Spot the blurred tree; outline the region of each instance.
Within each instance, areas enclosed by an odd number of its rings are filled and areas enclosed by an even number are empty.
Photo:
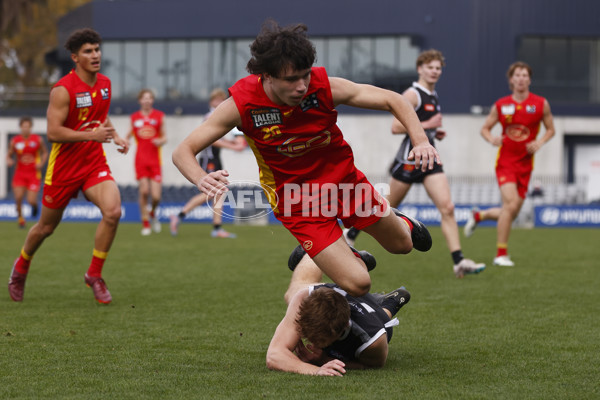
[[[7,84],[11,86],[31,87],[48,86],[54,67],[46,64],[44,58],[45,54],[57,46],[57,34],[56,27],[58,19],[66,13],[92,0],[0,0],[0,8],[2,12],[0,20],[0,30],[2,39],[0,41],[0,84]]]

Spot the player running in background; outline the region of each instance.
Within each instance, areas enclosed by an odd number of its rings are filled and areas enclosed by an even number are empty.
[[[12,181],[12,187],[14,195],[19,227],[24,229],[25,225],[25,220],[22,210],[22,204],[25,196],[32,209],[32,217],[37,217],[38,211],[38,195],[41,185],[41,172],[48,158],[48,150],[44,142],[41,137],[32,133],[33,120],[29,117],[22,117],[19,121],[20,133],[11,139],[9,146],[7,157],[7,166],[10,167],[16,165]]]
[[[164,113],[153,108],[155,98],[153,92],[148,89],[142,89],[138,95],[138,101],[141,109],[131,115],[131,129],[127,136],[128,142],[132,136],[136,139],[137,148],[135,160],[136,179],[138,180],[139,190],[138,200],[142,222],[141,234],[145,236],[150,235],[152,231],[159,233],[161,229],[161,225],[156,213],[157,208],[160,203],[162,190],[161,148],[167,141],[163,123]],[[148,200],[150,196],[150,211],[148,207]]]
[[[220,154],[221,149],[224,148],[236,151],[243,151],[246,147],[246,143],[241,132],[234,128],[230,133],[233,137],[228,138],[226,137],[221,138],[205,149],[198,156],[198,161],[202,168],[209,173],[223,169]],[[183,220],[189,212],[208,201],[208,196],[204,193],[201,193],[191,198],[184,206],[181,212],[170,217],[170,231],[173,236],[177,235],[179,223]],[[213,203],[213,229],[211,233],[211,237],[224,238],[236,238],[235,234],[229,232],[222,228],[222,201],[215,200]],[[206,115],[204,119],[208,118],[218,105],[227,99],[228,95],[223,89],[215,89],[210,93],[209,102],[210,111]]]
[[[403,200],[408,193],[413,183],[422,183],[441,215],[441,229],[451,254],[453,265],[453,271],[456,277],[461,278],[466,274],[479,273],[485,268],[485,264],[477,263],[470,259],[464,257],[461,248],[459,231],[454,212],[454,205],[452,201],[448,181],[441,165],[436,163],[432,170],[422,171],[415,167],[415,162],[408,159],[412,146],[409,136],[405,136],[391,168],[390,192],[387,198],[393,207],[397,207]],[[445,61],[441,51],[431,49],[421,53],[416,59],[416,67],[419,78],[417,82],[413,82],[412,87],[403,92],[404,96],[414,108],[423,128],[428,136],[430,144],[434,145],[435,139],[441,140],[446,136],[446,132],[442,128],[442,115],[438,97],[435,87],[442,73],[442,69],[445,65]],[[360,231],[354,227],[344,231],[345,238],[351,246],[354,242]],[[400,121],[394,119],[392,126],[392,134],[405,134],[407,131]]]
[[[393,327],[398,325],[398,319],[393,317],[410,299],[410,294],[403,288],[397,289],[386,295],[368,293],[356,298],[350,295],[336,285],[319,283],[322,279],[322,272],[299,245],[291,255],[288,264],[293,273],[285,298],[288,307],[284,317],[278,326],[268,348],[266,360],[269,369],[304,374],[330,376],[341,376],[349,369],[378,368],[385,366],[388,353],[388,344],[392,337]],[[360,252],[372,259],[374,268],[374,258],[366,252]]]
[[[502,206],[480,211],[475,209],[464,227],[464,232],[467,237],[471,236],[479,222],[485,220],[497,220],[497,253],[493,261],[494,265],[512,267],[514,263],[508,254],[507,247],[512,224],[518,215],[527,194],[529,181],[532,173],[535,153],[554,136],[555,131],[552,113],[547,100],[530,92],[531,76],[532,72],[530,66],[523,62],[516,62],[510,65],[507,74],[509,86],[512,94],[496,101],[487,117],[481,130],[481,135],[486,141],[499,148],[496,164],[496,175],[501,194]],[[491,135],[491,129],[499,122],[503,128],[501,136]],[[545,128],[545,133],[541,138],[537,138],[541,122]]]
[[[33,256],[46,238],[52,234],[60,222],[65,208],[73,197],[81,190],[85,197],[99,208],[102,214],[95,236],[91,263],[84,277],[85,283],[92,288],[96,300],[101,303],[110,303],[112,298],[102,277],[102,269],[116,233],[121,213],[120,193],[107,164],[102,143],[113,142],[122,154],[128,151],[128,142],[118,135],[108,117],[111,95],[111,81],[99,72],[101,65],[100,36],[96,31],[87,28],[72,32],[65,44],[76,67],[53,86],[47,111],[48,137],[52,145],[45,181],[40,219],[29,231],[19,256],[14,263],[8,286],[9,293],[13,301],[23,301],[25,283]]]
[[[413,109],[400,94],[369,85],[360,85],[344,79],[328,77],[324,68],[312,67],[316,57],[315,48],[307,37],[305,25],[300,24],[283,28],[271,21],[266,24],[251,46],[252,57],[246,66],[251,75],[240,80],[230,88],[231,97],[222,103],[205,122],[193,131],[174,151],[172,160],[186,178],[209,196],[226,192],[229,172],[222,170],[208,173],[200,167],[195,158],[198,153],[236,127],[244,133],[260,168],[261,184],[273,190],[267,195],[276,216],[304,248],[321,270],[343,289],[355,297],[368,293],[371,283],[365,264],[353,254],[343,237],[338,218],[348,227],[355,226],[368,232],[389,252],[400,254],[410,252],[413,247],[426,252],[431,246],[431,237],[423,224],[406,216],[390,213],[390,207],[355,166],[353,154],[337,124],[336,106],[340,104],[387,111],[402,121],[415,145],[410,156],[422,170],[431,169],[440,156],[428,140]]]

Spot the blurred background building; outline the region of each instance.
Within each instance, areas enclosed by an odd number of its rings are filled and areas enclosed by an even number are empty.
[[[479,138],[479,130],[492,102],[509,92],[505,74],[510,63],[521,59],[533,67],[531,91],[548,98],[556,119],[557,136],[536,156],[535,181],[550,187],[560,187],[562,201],[587,202],[600,198],[600,2],[593,0],[506,0],[501,2],[481,0],[375,0],[369,1],[341,0],[289,2],[268,0],[199,2],[194,0],[118,0],[68,1],[25,1],[69,11],[54,23],[54,44],[42,32],[22,48],[36,48],[45,61],[43,83],[30,88],[2,79],[12,59],[12,69],[19,69],[19,50],[4,48],[0,70],[0,156],[5,155],[6,137],[17,130],[16,118],[23,114],[35,115],[37,132],[44,132],[43,116],[51,83],[73,68],[68,53],[61,46],[72,30],[87,26],[98,30],[104,39],[102,72],[111,78],[113,86],[112,120],[123,135],[129,129],[127,115],[137,109],[136,95],[141,88],[150,87],[157,93],[156,108],[166,111],[169,143],[165,148],[165,183],[178,187],[187,184],[170,163],[170,150],[200,122],[200,115],[206,112],[208,95],[214,87],[226,88],[247,74],[244,67],[249,58],[249,45],[266,19],[271,17],[282,25],[305,22],[318,53],[317,65],[326,66],[329,74],[402,92],[416,77],[415,58],[422,49],[437,48],[445,54],[447,65],[438,86],[445,126],[450,136],[438,145],[449,177],[461,191],[453,194],[458,204],[465,195],[499,201],[493,173],[496,150]],[[340,108],[340,124],[355,152],[358,166],[373,180],[387,182],[387,169],[401,138],[389,135],[390,117],[381,113]],[[241,156],[225,154],[225,164],[244,179],[257,177],[250,153]],[[114,157],[115,175],[123,186],[134,185],[132,160]],[[9,172],[0,172],[0,198],[7,194]],[[420,201],[416,187],[408,201]],[[33,25],[21,22],[20,31],[32,29]],[[22,2],[2,0],[2,6]]]

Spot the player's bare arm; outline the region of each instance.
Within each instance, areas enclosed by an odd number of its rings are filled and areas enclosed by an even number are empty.
[[[8,152],[6,158],[6,163],[8,167],[12,167],[15,163],[13,156],[15,155],[14,143],[11,141]]]
[[[153,140],[153,144],[157,147],[159,147],[163,146],[167,143],[167,139],[166,134],[162,125],[159,131],[159,137]]]
[[[495,124],[499,122],[498,112],[495,106],[492,106],[490,112],[486,118],[480,132],[481,136],[488,142],[497,147],[502,144],[502,136],[495,136],[491,134],[491,130]]]
[[[278,326],[267,351],[266,361],[268,369],[310,375],[337,376],[341,376],[346,372],[345,365],[342,361],[336,359],[330,361],[319,367],[302,361],[294,354],[297,344],[301,339],[296,326],[295,320],[302,301],[308,294],[308,289],[303,289],[296,294],[292,299],[284,317]]]
[[[243,151],[246,147],[246,143],[245,139],[241,136],[236,136],[233,140],[229,140],[222,138],[216,141],[212,146],[222,148],[224,148],[236,151]]]
[[[114,128],[103,124],[94,129],[83,131],[78,131],[65,127],[64,124],[68,117],[70,98],[67,89],[61,86],[52,89],[50,95],[50,99],[47,111],[47,136],[50,141],[60,143],[71,142],[94,141],[102,143],[107,143],[111,141],[115,133]]]
[[[223,170],[216,171],[208,174],[201,168],[196,159],[196,155],[222,137],[235,127],[241,125],[241,117],[233,99],[229,98],[219,105],[211,115],[199,126],[190,133],[177,147],[172,155],[172,161],[182,174],[201,191],[212,197],[227,190],[226,186],[228,183],[227,177],[229,174]]]
[[[553,116],[551,112],[550,106],[547,100],[544,100],[544,106],[542,123],[543,123],[545,129],[545,133],[542,137],[527,144],[527,149],[528,153],[533,154],[536,152],[555,135],[555,129],[554,125]]]
[[[407,129],[409,136],[414,147],[409,155],[409,159],[414,159],[417,167],[421,167],[423,171],[433,168],[434,162],[441,164],[439,155],[434,147],[429,143],[428,139],[414,110],[409,103],[401,94],[376,87],[371,85],[359,84],[340,78],[329,78],[333,99],[335,105],[344,104],[357,107],[391,112]]]

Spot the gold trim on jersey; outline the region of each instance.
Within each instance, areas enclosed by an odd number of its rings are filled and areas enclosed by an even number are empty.
[[[259,168],[259,178],[262,185],[271,188],[275,193],[276,183],[273,174],[271,170],[266,163],[263,158],[261,153],[257,148],[254,141],[249,136],[245,135],[246,140],[253,152],[257,161]],[[265,193],[268,200],[272,208],[274,213],[279,213],[277,202],[277,197],[273,198],[269,193]]]
[[[45,180],[45,184],[50,185],[52,185],[53,172],[55,164],[57,158],[60,153],[60,149],[62,145],[62,143],[53,143],[52,146],[51,152],[49,157],[47,170]]]

